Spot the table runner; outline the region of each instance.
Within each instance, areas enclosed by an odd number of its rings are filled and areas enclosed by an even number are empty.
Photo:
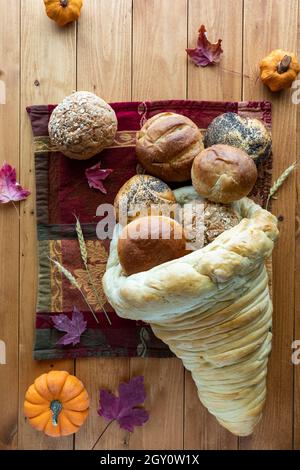
[[[255,117],[262,120],[271,130],[271,104],[267,102],[220,102],[173,100],[171,101],[135,102],[111,103],[118,119],[118,130],[114,143],[100,154],[86,161],[70,160],[50,145],[48,134],[48,122],[55,105],[29,106],[27,110],[31,121],[34,139],[36,188],[36,202],[39,275],[34,356],[35,360],[71,358],[90,356],[113,356],[168,357],[173,355],[165,344],[156,338],[148,325],[119,318],[106,302],[105,307],[111,321],[111,326],[101,311],[97,310],[98,305],[93,292],[88,286],[87,275],[81,259],[74,222],[74,214],[79,217],[86,240],[91,272],[98,281],[97,287],[104,302],[105,298],[101,285],[101,278],[104,272],[109,249],[109,240],[101,241],[96,237],[96,227],[100,218],[96,216],[97,207],[104,203],[112,204],[119,189],[127,180],[139,171],[135,153],[135,134],[147,119],[160,112],[169,111],[185,115],[191,119],[204,131],[212,120],[222,113],[232,111],[244,116]],[[63,313],[71,318],[74,305],[82,312],[87,323],[87,329],[81,337],[79,344],[65,346],[56,344],[63,334],[55,328],[52,320],[53,316]],[[258,179],[251,196],[256,202],[264,206],[270,189],[272,173],[272,156],[266,162],[258,165]],[[114,171],[105,182],[107,194],[89,188],[84,171],[100,161],[102,168],[110,168]],[[48,258],[57,260],[74,275],[100,320],[98,325],[87,307],[80,294],[58,270]]]

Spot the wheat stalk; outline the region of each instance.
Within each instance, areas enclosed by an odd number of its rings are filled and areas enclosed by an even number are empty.
[[[268,207],[270,199],[274,197],[274,195],[282,185],[284,182],[288,177],[296,168],[297,163],[295,162],[287,168],[286,169],[275,182],[271,188],[267,199],[266,206],[266,210]]]
[[[69,281],[71,285],[78,289],[78,290],[81,294],[89,309],[93,315],[96,322],[99,323],[99,321],[95,314],[94,310],[92,308],[74,276],[73,276],[71,272],[69,271],[62,265],[57,261],[49,257],[49,260],[54,263],[54,264],[58,269]]]
[[[80,248],[80,251],[82,259],[86,268],[87,268],[88,262],[88,257],[87,250],[86,246],[82,229],[79,219],[75,216],[76,220],[76,231]]]
[[[78,239],[80,250],[81,255],[89,280],[90,284],[92,288],[97,301],[100,307],[103,311],[109,324],[111,325],[111,321],[105,309],[93,279],[92,275],[88,266],[88,255],[85,241],[81,225],[79,220],[77,216],[75,216],[76,220],[76,231]]]

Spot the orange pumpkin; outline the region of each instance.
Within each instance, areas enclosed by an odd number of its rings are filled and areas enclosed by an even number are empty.
[[[76,377],[65,371],[51,371],[38,377],[28,389],[25,396],[24,407],[24,412],[30,423],[34,428],[52,437],[66,436],[77,432],[87,417],[89,409],[89,399],[88,394],[82,382]]]
[[[278,49],[273,51],[260,62],[260,76],[263,83],[268,86],[271,91],[279,91],[283,89],[291,87],[292,83],[295,79],[300,70],[300,68],[296,56],[292,52],[288,52]]]
[[[82,0],[43,0],[46,8],[46,12],[49,18],[53,20],[60,26],[64,26],[71,22],[75,21],[79,18],[82,5]]]

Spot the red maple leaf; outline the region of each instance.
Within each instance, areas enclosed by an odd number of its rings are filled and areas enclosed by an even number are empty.
[[[87,178],[90,188],[94,188],[100,190],[102,193],[107,194],[107,190],[104,186],[103,181],[114,171],[111,169],[101,169],[101,162],[98,163],[90,168],[86,169],[85,174]]]
[[[221,47],[222,40],[220,39],[215,43],[210,43],[207,38],[206,29],[204,25],[200,26],[198,38],[197,45],[195,49],[186,49],[187,53],[196,66],[200,66],[205,67],[209,65],[213,65],[219,62],[221,58],[221,54],[223,51]]]
[[[22,187],[16,180],[16,170],[10,165],[5,161],[0,169],[0,203],[5,203],[23,200],[27,198],[31,193],[27,190]]]

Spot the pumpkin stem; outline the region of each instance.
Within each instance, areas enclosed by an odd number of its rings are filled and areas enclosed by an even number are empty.
[[[60,5],[64,8],[68,6],[68,1],[70,0],[60,0]]]
[[[58,416],[62,409],[62,404],[57,400],[53,400],[50,405],[50,409],[52,412],[52,422],[53,426],[57,426],[58,424]]]
[[[287,71],[289,68],[292,58],[291,56],[285,55],[281,61],[279,63],[277,67],[277,72],[280,74],[287,72]]]

